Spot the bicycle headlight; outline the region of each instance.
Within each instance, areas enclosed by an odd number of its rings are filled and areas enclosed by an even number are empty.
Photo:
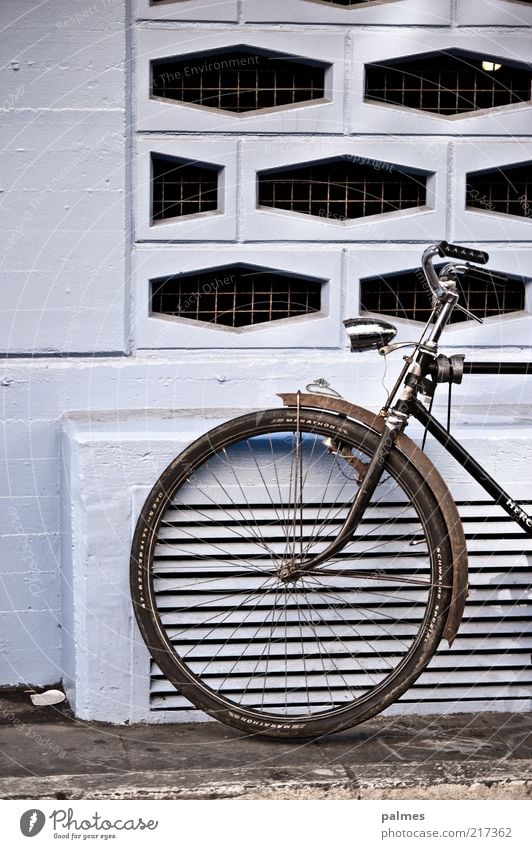
[[[351,351],[361,351],[373,349],[378,349],[388,344],[395,336],[397,332],[397,328],[389,322],[380,319],[364,318],[353,318],[343,321],[351,345]]]

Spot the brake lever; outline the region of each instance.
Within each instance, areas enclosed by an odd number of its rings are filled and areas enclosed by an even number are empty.
[[[468,318],[472,319],[481,324],[485,322],[480,318],[472,313],[464,307],[459,304],[455,304],[454,309],[458,310],[466,315]]]
[[[488,269],[480,268],[477,266],[466,263],[465,264],[468,274],[490,280],[495,285],[506,285],[508,282],[508,276]]]

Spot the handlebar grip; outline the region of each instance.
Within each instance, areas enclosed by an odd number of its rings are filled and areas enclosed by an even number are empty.
[[[489,260],[489,256],[486,252],[480,251],[462,246],[449,243],[443,240],[438,246],[440,254],[440,256],[447,256],[459,259],[472,261],[481,264],[486,264]]]

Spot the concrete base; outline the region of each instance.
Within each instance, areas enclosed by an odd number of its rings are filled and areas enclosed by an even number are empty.
[[[63,659],[65,689],[77,718],[117,723],[185,721],[202,717],[195,711],[177,713],[167,710],[149,714],[150,659],[133,617],[129,586],[130,543],[137,518],[148,491],[168,463],[192,440],[210,428],[244,410],[213,409],[207,418],[204,411],[115,412],[107,414],[71,414],[63,421],[63,548],[62,557]],[[490,425],[486,424],[484,411],[464,410],[455,430],[457,436],[473,454],[486,462],[489,472],[506,484],[515,498],[530,496],[530,481],[521,481],[523,470],[532,468],[526,409],[518,410],[519,422],[512,419],[509,409],[490,410]],[[458,498],[475,500],[483,492],[431,439],[426,447]],[[459,693],[450,704],[393,705],[391,712],[415,713],[479,709],[478,701],[460,703]],[[505,693],[501,709],[523,709],[523,704],[512,706],[512,692]],[[414,437],[421,435],[415,423],[407,431]],[[501,688],[511,680],[502,672]],[[480,692],[479,698],[491,697]]]

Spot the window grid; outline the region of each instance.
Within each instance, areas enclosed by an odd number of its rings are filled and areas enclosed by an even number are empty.
[[[371,215],[387,213],[414,207],[420,207],[426,205],[426,178],[401,171],[390,164],[375,161],[368,165],[362,165],[346,159],[285,170],[260,174],[258,180],[258,206],[282,209],[329,219],[350,220]]]
[[[392,104],[444,115],[454,115],[528,101],[531,95],[531,75],[528,69],[513,67],[501,64],[497,70],[487,71],[482,69],[482,60],[478,58],[467,58],[444,53],[419,59],[388,64],[376,63],[366,66],[365,98],[369,101]]]
[[[152,281],[152,312],[235,328],[254,325],[318,312],[321,307],[321,282],[288,276],[270,272],[252,271],[248,269],[234,267],[183,277],[171,277]]]
[[[358,5],[362,5],[368,3],[374,2],[374,0],[319,0],[319,2],[326,3],[333,5],[348,7],[353,7]]]
[[[202,167],[195,165],[152,155],[152,218],[154,222],[171,218],[218,210],[218,170],[214,168]]]
[[[426,322],[431,314],[431,304],[423,273],[418,270],[409,272],[362,279],[360,283],[360,308],[362,313],[371,312],[415,321]],[[479,318],[488,318],[523,310],[525,306],[525,291],[523,278],[511,277],[505,285],[478,279],[474,274],[461,275],[459,286],[460,299],[459,304],[464,306]],[[458,310],[453,310],[451,324],[468,320],[467,316]]]
[[[238,113],[242,113],[320,99],[324,98],[324,84],[325,72],[323,67],[293,61],[288,57],[236,51],[229,53],[219,53],[208,56],[156,61],[152,63],[152,96]]]
[[[517,216],[532,218],[532,162],[517,166],[511,166],[480,173],[473,173],[468,175],[466,188],[467,204],[468,208],[482,209]]]

